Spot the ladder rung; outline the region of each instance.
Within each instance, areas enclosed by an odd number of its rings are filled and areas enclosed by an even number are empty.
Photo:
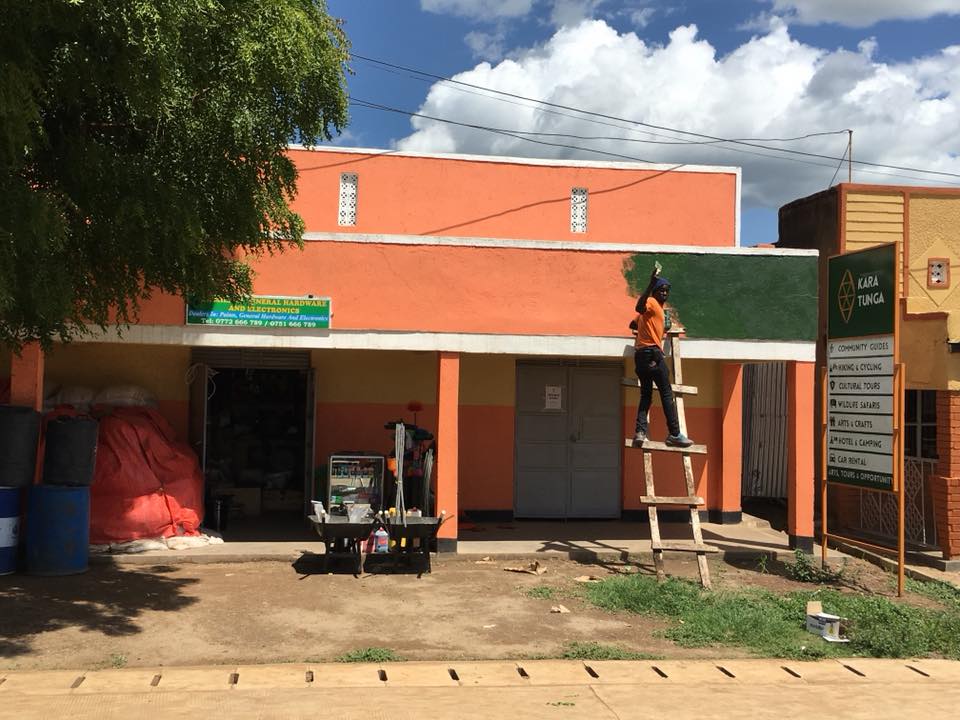
[[[694,386],[673,384],[671,386],[675,394],[684,395],[698,395],[698,388]],[[622,378],[621,383],[624,386],[635,388],[640,388],[640,381],[636,378]]]
[[[660,550],[686,552],[709,553],[715,553],[719,552],[719,548],[712,546],[698,544],[694,541],[673,541],[668,540],[657,542],[652,540],[652,550]]]
[[[664,496],[641,496],[640,502],[647,505],[682,505],[699,506],[705,504],[703,498],[696,496],[674,496],[670,497]]]
[[[686,330],[685,327],[679,326],[674,326],[665,332],[667,335],[674,336],[678,336],[685,333]]]
[[[675,452],[693,454],[707,454],[707,447],[704,445],[694,445],[684,448],[669,446],[662,442],[647,440],[641,445],[635,445],[632,437],[625,439],[625,447],[641,449],[645,451],[660,451]]]

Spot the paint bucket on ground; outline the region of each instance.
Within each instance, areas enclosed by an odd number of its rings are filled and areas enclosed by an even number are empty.
[[[21,499],[21,489],[17,487],[0,487],[0,576],[16,572],[20,519]]]
[[[87,570],[89,549],[89,522],[90,492],[87,486],[76,487],[53,485],[34,485],[29,487],[24,538],[27,574],[55,576],[83,573]]]
[[[32,408],[12,405],[0,405],[0,486],[18,488],[33,484],[34,479],[41,415]]]

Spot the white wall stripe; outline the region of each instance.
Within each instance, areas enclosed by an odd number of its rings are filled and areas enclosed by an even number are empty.
[[[341,243],[489,248],[620,253],[677,253],[697,255],[722,255],[800,257],[817,257],[819,253],[814,249],[762,248],[744,247],[704,247],[684,245],[607,243],[576,241],[564,241],[415,235],[319,232],[306,232],[303,239],[309,242],[334,242]]]
[[[335,330],[320,334],[291,329],[279,329],[268,332],[254,332],[247,328],[205,328],[194,326],[135,325],[124,330],[122,340],[114,329],[94,332],[77,340],[81,342],[95,342],[208,347],[227,347],[427,351],[567,357],[629,357],[633,351],[631,340],[621,337],[513,335]],[[815,342],[710,340],[688,338],[683,341],[683,357],[698,359],[771,361],[776,360],[813,362],[815,358]]]
[[[720,166],[673,163],[648,163],[624,161],[598,161],[563,159],[550,159],[526,157],[401,151],[379,148],[365,148],[330,146],[307,147],[297,144],[289,144],[288,149],[320,153],[332,153],[420,158],[521,165],[609,169],[683,172],[717,174],[735,174],[738,178],[738,187],[741,170],[740,166]],[[739,187],[736,199],[739,205]]]

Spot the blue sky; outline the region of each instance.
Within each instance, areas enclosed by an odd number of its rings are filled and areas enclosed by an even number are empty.
[[[548,138],[569,147],[560,148],[354,105],[341,145],[415,150],[586,159],[615,159],[601,152],[661,162],[740,166],[743,170],[743,244],[776,241],[776,208],[788,201],[817,192],[846,177],[846,165],[837,170],[846,147],[846,134],[823,135],[799,141],[776,142],[771,139],[854,129],[854,160],[899,166],[910,170],[854,166],[854,181],[905,184],[960,184],[957,111],[960,98],[960,0],[696,0],[657,3],[651,0],[327,0],[331,14],[341,18],[356,54],[522,96],[670,128],[656,131],[617,121],[601,123],[567,112],[559,116],[529,102],[510,100],[354,60],[347,87],[354,99],[451,120],[522,132],[568,133],[597,139]],[[704,138],[676,131],[722,138],[757,138],[756,145],[688,144]],[[782,154],[784,148],[812,155]]]

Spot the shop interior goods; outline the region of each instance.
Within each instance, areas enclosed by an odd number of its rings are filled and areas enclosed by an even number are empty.
[[[705,545],[703,540],[698,509],[705,504],[703,498],[696,496],[691,454],[706,454],[707,450],[705,445],[693,445],[685,448],[671,447],[662,442],[646,441],[639,445],[629,437],[626,441],[626,448],[639,448],[643,455],[645,487],[646,494],[639,499],[648,509],[651,538],[651,545],[658,580],[665,580],[663,551],[696,552],[701,583],[706,588],[710,588],[711,584],[706,554],[719,551],[716,547]],[[686,495],[678,497],[657,496],[655,489],[653,470],[653,452],[679,453],[682,458],[685,482]],[[667,333],[672,357],[673,380],[672,388],[674,393],[680,429],[683,434],[687,433],[684,402],[684,396],[697,394],[697,387],[683,385],[682,367],[680,351],[680,335],[684,329],[676,325]],[[683,505],[689,509],[693,541],[661,540],[657,508],[664,505],[671,506]],[[639,387],[639,380],[635,378],[623,378],[622,384],[631,387]]]
[[[404,508],[420,510],[422,516],[430,516],[434,510],[434,493],[432,485],[432,472],[435,456],[434,435],[424,428],[399,420],[387,422],[384,427],[393,432],[394,448],[387,461],[388,474],[385,480],[385,497],[389,501],[398,498],[397,482],[402,477],[402,496]],[[403,428],[402,434],[396,429],[401,424]]]
[[[325,506],[331,514],[348,515],[352,509],[355,516],[362,511],[364,516],[370,515],[380,510],[383,500],[385,457],[371,453],[337,453],[329,457],[327,492],[324,500]]]
[[[221,519],[242,520],[268,514],[287,513],[293,517],[303,517],[305,479],[308,475],[307,420],[308,410],[308,371],[295,369],[235,368],[217,367],[209,371],[205,428],[206,447],[205,467],[207,516],[204,521],[209,527],[217,524],[217,507]]]

